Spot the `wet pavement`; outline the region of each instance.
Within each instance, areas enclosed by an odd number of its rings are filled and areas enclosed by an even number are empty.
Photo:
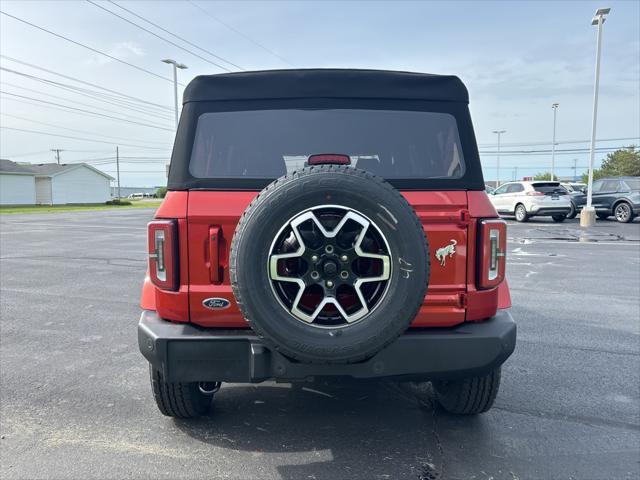
[[[0,218],[0,478],[54,478],[407,479],[636,479],[640,472],[640,222],[627,225],[600,221],[592,231],[604,240],[580,243],[581,230],[574,220],[559,225],[536,218],[524,225],[509,221],[508,274],[519,338],[515,353],[504,366],[501,391],[491,412],[473,418],[448,415],[435,405],[429,387],[389,382],[359,382],[348,380],[292,385],[269,382],[259,385],[223,385],[210,416],[192,421],[177,421],[161,416],[152,401],[146,363],[136,347],[139,292],[145,269],[145,235],[151,209],[41,215],[5,215]]]

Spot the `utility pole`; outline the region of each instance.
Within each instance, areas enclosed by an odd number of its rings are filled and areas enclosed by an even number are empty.
[[[580,217],[580,225],[583,227],[588,227],[595,224],[595,210],[592,204],[593,167],[596,136],[597,110],[599,86],[600,62],[601,57],[602,29],[606,15],[610,12],[611,8],[603,8],[597,10],[591,24],[593,26],[597,25],[597,43],[596,54],[595,73],[594,92],[592,116],[592,123],[590,147],[590,153],[588,177],[587,196],[586,204],[582,211]]]
[[[60,152],[65,151],[61,149],[49,149],[53,152],[55,152],[56,156],[56,160],[58,165],[60,165]]]
[[[120,181],[119,159],[119,148],[120,147],[116,146],[116,155],[117,175],[117,198],[119,199],[121,198]]]
[[[556,120],[557,110],[560,103],[552,103],[553,115],[553,133],[552,146],[551,169],[551,181],[555,181],[555,157],[556,135]]]
[[[517,171],[518,173],[518,168],[516,165],[514,168],[514,181],[517,181],[518,180],[518,176]]]
[[[506,130],[496,130],[498,131],[494,131],[491,133],[497,134],[498,138],[497,149],[497,171],[496,188],[500,186],[500,150],[501,134],[506,133]]]
[[[578,159],[573,159],[573,163],[574,177],[574,181],[578,180],[577,179],[577,165]]]

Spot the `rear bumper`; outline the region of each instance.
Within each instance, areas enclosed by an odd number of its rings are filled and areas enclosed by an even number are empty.
[[[454,328],[410,331],[366,361],[353,364],[307,364],[296,362],[269,348],[250,330],[223,330],[199,328],[189,324],[176,324],[160,319],[154,311],[143,311],[138,327],[138,339],[141,352],[154,367],[162,371],[163,377],[172,382],[219,381],[243,383],[255,383],[270,379],[287,381],[319,376],[346,376],[358,378],[387,377],[403,377],[407,379],[429,379],[477,376],[487,373],[501,365],[514,351],[516,339],[516,325],[509,310],[499,310],[496,316],[481,323],[466,323]]]
[[[544,216],[563,215],[568,215],[571,211],[571,206],[547,207],[538,207],[534,205],[529,213],[532,216]]]

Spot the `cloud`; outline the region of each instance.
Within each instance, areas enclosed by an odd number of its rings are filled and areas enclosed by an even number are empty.
[[[130,59],[138,57],[142,57],[146,55],[145,50],[138,44],[134,42],[128,41],[126,42],[119,42],[112,45],[105,53],[116,58],[124,60]],[[104,56],[96,54],[96,55],[89,59],[87,63],[91,65],[104,65],[112,63],[114,60]]]

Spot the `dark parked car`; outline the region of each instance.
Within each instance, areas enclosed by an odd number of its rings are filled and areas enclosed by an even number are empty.
[[[567,191],[570,197],[571,205],[571,212],[567,216],[567,218],[572,219],[576,217],[579,212],[584,206],[586,202],[586,194],[587,185],[582,183],[560,183]]]
[[[605,219],[613,214],[618,222],[627,223],[632,221],[636,216],[640,214],[640,177],[618,177],[614,178],[605,178],[593,181],[592,204],[596,211],[598,218]],[[580,209],[586,202],[586,194],[580,197],[581,202]]]

